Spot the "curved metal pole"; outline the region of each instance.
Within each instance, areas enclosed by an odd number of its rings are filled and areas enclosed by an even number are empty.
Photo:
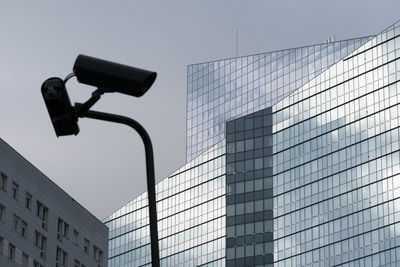
[[[151,244],[152,267],[159,267],[160,263],[158,237],[157,215],[156,204],[155,181],[154,162],[153,149],[151,140],[146,130],[136,121],[130,118],[123,116],[112,114],[89,110],[83,113],[78,113],[78,117],[83,117],[112,122],[128,125],[129,126],[138,132],[142,139],[144,144],[146,157],[146,164],[147,182],[149,209],[150,232]],[[78,109],[83,105],[76,102],[75,107]]]

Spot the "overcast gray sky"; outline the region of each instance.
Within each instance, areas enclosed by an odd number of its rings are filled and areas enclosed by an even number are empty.
[[[0,8],[0,136],[38,168],[101,220],[146,190],[144,152],[140,138],[130,128],[82,118],[79,123],[81,131],[77,137],[56,138],[40,93],[40,86],[45,79],[54,76],[64,77],[71,72],[76,56],[81,53],[159,72],[154,85],[146,95],[140,98],[114,94],[105,95],[94,109],[131,116],[142,123],[152,138],[155,151],[156,177],[160,180],[185,164],[186,104],[186,65],[235,56],[236,30],[239,30],[239,56],[320,43],[334,34],[338,40],[364,36],[378,33],[399,19],[400,1],[396,0],[342,0],[328,1],[320,0],[288,1],[232,0],[218,1],[214,0],[106,1],[27,1],[1,0]],[[78,84],[74,78],[67,85],[72,102],[81,102],[87,99],[94,88]]]

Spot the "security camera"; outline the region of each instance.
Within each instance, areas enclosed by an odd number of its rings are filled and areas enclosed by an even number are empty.
[[[78,82],[94,86],[101,89],[105,89],[109,92],[117,92],[138,97],[142,96],[152,85],[156,79],[157,73],[121,64],[83,55],[79,55],[76,60],[74,65],[73,70]]]
[[[76,135],[79,133],[79,127],[77,122],[78,120],[76,116],[66,89],[64,81],[62,79],[55,77],[47,79],[42,85],[41,91],[55,131],[57,136],[64,136],[73,134]]]
[[[42,84],[41,91],[55,131],[57,136],[75,135],[79,134],[78,117],[83,117],[88,110],[98,101],[103,93],[116,92],[138,97],[142,96],[152,85],[157,77],[157,73],[112,62],[84,55],[79,55],[76,60],[73,69],[73,73],[68,75],[64,80],[56,77],[48,79]],[[97,87],[93,93],[91,98],[82,104],[77,103],[73,107],[68,95],[65,84],[72,76],[76,76],[78,82]]]

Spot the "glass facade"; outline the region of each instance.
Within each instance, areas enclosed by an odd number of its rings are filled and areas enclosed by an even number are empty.
[[[225,137],[225,122],[272,106],[296,89],[321,73],[321,71],[332,65],[368,41],[371,37],[359,38],[290,49],[198,64],[188,65],[187,126],[187,161],[191,160]]]
[[[375,36],[193,65],[188,67],[188,92],[187,157],[192,160],[173,174],[161,181],[156,187],[161,266],[279,266],[400,266],[400,256],[400,104],[400,22],[379,34]],[[151,266],[147,202],[147,194],[144,193],[104,220],[109,229],[109,266]]]
[[[225,266],[225,217],[226,213],[225,204],[225,142],[221,141],[200,156],[157,184],[156,189],[161,266],[165,267],[172,266]],[[140,196],[104,220],[110,230],[109,243],[109,267],[120,266],[151,266],[149,223],[148,217],[147,192]]]
[[[273,107],[274,239],[274,264],[278,266],[400,266],[400,162],[399,158],[400,88],[400,22],[383,32]]]

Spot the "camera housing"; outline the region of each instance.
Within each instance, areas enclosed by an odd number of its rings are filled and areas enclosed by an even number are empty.
[[[79,132],[78,120],[76,116],[66,89],[64,81],[62,79],[55,77],[46,80],[42,85],[41,89],[42,95],[46,105],[52,123],[57,137],[61,136],[72,135],[77,135]]]
[[[148,89],[152,86],[157,76],[157,73],[125,65],[104,60],[84,55],[79,55],[76,60],[73,69],[73,71],[77,78],[78,82],[97,87],[97,88],[106,89],[110,92],[117,92],[137,97],[139,97],[146,93]]]

